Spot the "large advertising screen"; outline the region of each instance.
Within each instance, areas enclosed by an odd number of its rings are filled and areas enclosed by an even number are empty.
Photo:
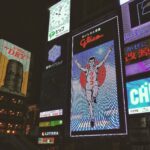
[[[125,47],[125,56],[126,72],[126,76],[128,76],[135,75],[140,73],[149,72],[150,70],[150,39],[145,39],[147,40],[144,40],[137,42],[131,44]]]
[[[129,114],[137,114],[146,113],[150,112],[150,78],[144,78],[146,79],[142,79],[130,82],[127,83],[127,90],[128,106],[128,110]]]
[[[26,96],[27,92],[28,79],[29,73],[29,69],[30,63],[31,53],[5,40],[0,40],[0,90],[6,92],[18,95],[25,96]]]
[[[72,49],[73,53],[72,62],[71,88],[71,105],[70,128],[70,134],[72,137],[77,136],[98,136],[126,134],[127,131],[126,126],[126,120],[124,100],[124,93],[123,89],[124,85],[123,77],[121,49],[120,44],[119,24],[118,16],[113,17],[103,22],[101,20],[94,24],[91,24],[88,28],[84,28],[72,36]]]
[[[127,43],[146,37],[150,35],[149,25],[150,27],[150,4],[149,6],[150,1],[148,0],[120,0],[121,7],[122,11],[123,24],[124,32],[124,37],[125,43]]]

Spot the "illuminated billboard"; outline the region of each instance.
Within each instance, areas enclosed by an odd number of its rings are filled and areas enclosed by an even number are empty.
[[[60,126],[64,123],[63,122],[62,120],[56,120],[52,121],[48,121],[44,122],[39,122],[39,127],[51,127]]]
[[[150,35],[149,25],[150,27],[150,11],[149,0],[126,0],[126,3],[125,0],[120,0],[121,7],[122,11],[123,24],[124,34],[124,39],[125,43],[127,43],[146,37]]]
[[[40,118],[50,117],[57,116],[62,116],[63,114],[63,110],[61,109],[57,109],[59,110],[54,110],[48,111],[40,112]]]
[[[120,5],[121,5],[128,2],[129,1],[131,0],[120,0]]]
[[[50,14],[49,23],[48,40],[49,41],[53,40],[54,39],[63,35],[64,34],[69,32],[70,30],[70,9],[71,1],[69,0],[61,0],[61,1],[57,3],[49,8]]]
[[[146,113],[150,112],[150,78],[144,78],[146,79],[142,79],[130,82],[127,83],[127,90],[128,106],[128,110],[129,114],[135,114]]]
[[[67,36],[64,37],[63,35],[62,37],[60,37],[56,40],[51,41],[47,46],[47,60],[45,64],[45,69],[48,70],[52,70],[56,68],[58,68],[62,66],[65,66],[66,64],[67,59],[66,54],[67,56],[68,43]]]
[[[141,40],[143,41],[133,43],[125,47],[125,57],[126,71],[126,75],[129,76],[137,74],[146,72],[150,71],[150,39],[145,39],[147,40]]]
[[[45,132],[43,132],[42,131],[41,136],[58,136],[59,134],[59,132],[57,131],[49,131]]]
[[[27,92],[28,79],[29,75],[29,70],[31,55],[31,53],[5,40],[0,40],[0,79],[0,90],[6,92],[18,95],[25,96],[26,96]]]
[[[49,137],[45,138],[38,138],[38,144],[54,144],[55,140],[53,137]]]
[[[122,60],[120,42],[119,25],[118,16],[115,16],[103,22],[94,23],[88,28],[84,28],[84,30],[81,30],[72,36],[72,49],[73,53],[72,62],[71,88],[71,103],[70,126],[70,134],[72,137],[77,136],[98,136],[115,135],[126,134],[127,131],[126,126],[126,118],[124,100],[124,90],[123,92],[124,83],[122,71]]]

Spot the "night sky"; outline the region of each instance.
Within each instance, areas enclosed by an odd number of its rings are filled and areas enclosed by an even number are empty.
[[[0,38],[6,40],[10,42],[31,52],[32,53],[32,57],[30,79],[30,84],[29,82],[30,90],[29,88],[30,98],[29,103],[38,103],[39,99],[39,95],[41,74],[43,66],[44,52],[47,37],[48,19],[48,10],[46,7],[48,4],[44,2],[37,0],[31,0],[23,1],[15,0],[11,1],[7,0],[0,0],[0,19],[1,17],[0,24]]]
[[[54,4],[60,0],[12,0],[14,1],[8,0],[0,0],[0,38],[2,38],[10,42],[31,52],[32,54],[32,58],[30,75],[29,90],[30,95],[29,100],[30,103],[39,103],[40,92],[41,80],[41,74],[43,70],[44,63],[44,59],[46,54],[47,36],[48,28],[49,12],[48,10],[49,6]],[[91,17],[96,11],[94,10],[98,10],[102,12],[102,8],[107,5],[105,5],[106,1],[103,0],[99,1],[96,0],[92,1],[92,5],[90,0],[84,0],[80,1],[76,0],[72,0],[72,14],[71,12],[72,17],[71,20],[72,24],[71,26],[72,30],[77,28],[82,25],[86,23],[89,17],[89,21]],[[113,0],[113,1],[110,6],[112,7],[112,4],[117,0]]]

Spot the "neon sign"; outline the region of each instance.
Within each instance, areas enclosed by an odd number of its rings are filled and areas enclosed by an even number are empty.
[[[127,90],[128,104],[129,114],[143,113],[150,112],[150,78],[147,78],[143,79],[130,82],[127,83]]]
[[[55,121],[51,121],[47,122],[49,121],[45,122],[41,122],[39,123],[39,127],[52,127],[59,126],[63,124],[63,121],[61,120],[53,120]]]
[[[57,110],[54,110],[50,111],[40,112],[40,118],[49,117],[55,116],[59,116],[63,115],[63,110],[61,109]]]
[[[55,140],[53,137],[48,137],[50,138],[38,138],[38,144],[54,144]]]
[[[137,88],[133,88],[130,92],[131,104],[136,105],[138,105],[139,103],[143,104],[141,103],[149,103],[150,101],[150,93],[149,95],[150,91],[150,83],[146,82],[144,83]]]
[[[87,44],[91,43],[100,39],[105,36],[103,34],[99,35],[100,34],[93,36],[87,36],[84,40],[83,38],[80,42],[80,44],[84,49],[87,45]]]
[[[147,39],[139,42],[133,43],[126,47],[125,48],[125,55],[126,71],[126,75],[128,76],[137,74],[146,72],[150,71],[150,66],[149,68],[150,60],[150,39]]]
[[[146,48],[142,48],[136,51],[132,51],[127,53],[125,57],[125,60],[126,64],[127,64],[133,61],[141,59],[146,57],[150,57],[150,47],[144,47]]]
[[[57,131],[54,131],[50,132],[42,132],[41,135],[44,136],[55,136],[59,135],[59,132]]]

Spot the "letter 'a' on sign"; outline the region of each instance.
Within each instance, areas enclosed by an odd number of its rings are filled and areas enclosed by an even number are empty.
[[[123,135],[127,135],[126,112],[125,108],[124,85],[124,70],[122,65],[121,40],[120,36],[119,17],[118,15],[113,15],[106,20],[100,21],[93,23],[86,28],[83,28],[75,32],[72,36],[72,56],[71,89],[71,100],[70,123],[70,137],[87,136],[102,136]]]
[[[0,91],[6,92],[21,96],[26,96],[27,94],[28,80],[29,74],[29,70],[31,55],[31,53],[5,40],[1,39],[0,42]]]

